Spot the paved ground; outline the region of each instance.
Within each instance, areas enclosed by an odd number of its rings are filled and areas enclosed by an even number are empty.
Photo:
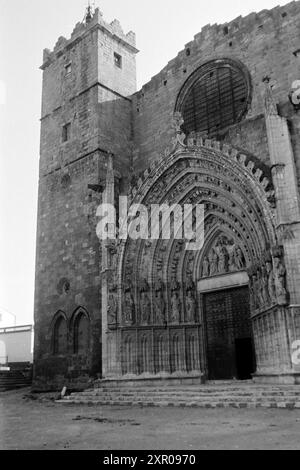
[[[0,449],[65,449],[132,450],[137,449],[148,450],[159,450],[228,449],[300,449],[300,410],[255,409],[251,410],[231,409],[136,408],[126,407],[93,407],[77,405],[59,405],[40,395],[35,401],[25,396],[30,393],[29,388],[18,391],[0,393]]]

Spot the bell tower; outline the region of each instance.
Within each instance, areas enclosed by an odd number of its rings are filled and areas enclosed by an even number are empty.
[[[69,39],[60,37],[52,51],[44,49],[42,68],[43,73],[39,189],[36,266],[35,303],[35,373],[34,381],[36,389],[57,388],[67,381],[76,387],[84,382],[87,377],[101,375],[101,276],[102,254],[96,232],[96,210],[102,199],[101,186],[106,177],[109,155],[113,154],[115,171],[124,175],[128,174],[132,135],[132,107],[131,96],[136,90],[136,55],[135,36],[134,32],[124,33],[118,20],[109,24],[104,20],[101,12],[88,6],[83,22],[77,23]],[[59,340],[62,336],[65,346],[61,349]],[[76,335],[86,338],[82,345]],[[80,325],[81,315],[84,319]]]

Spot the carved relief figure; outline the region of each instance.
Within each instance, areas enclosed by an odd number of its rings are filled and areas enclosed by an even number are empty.
[[[224,274],[230,272],[240,271],[245,269],[246,265],[245,259],[242,251],[240,247],[235,245],[233,239],[229,239],[226,235],[221,235],[213,245],[210,250],[208,256],[205,256],[202,262],[202,268],[201,277],[207,277],[219,274]]]
[[[268,305],[270,302],[268,290],[268,277],[267,270],[265,264],[262,264],[261,269],[261,295],[265,305]]]
[[[258,294],[259,286],[259,281],[257,278],[257,272],[255,271],[252,276],[252,283],[253,301],[254,307],[255,309],[259,308],[259,298]]]
[[[170,322],[173,323],[179,323],[180,319],[180,311],[181,305],[179,295],[180,287],[178,282],[174,281],[172,284],[171,291],[171,307]]]
[[[164,284],[161,278],[158,278],[154,286],[154,314],[155,322],[159,324],[160,324],[164,323],[166,319],[165,316],[165,308],[166,308],[164,296]]]
[[[253,278],[248,271],[249,277],[249,286],[250,302],[250,306],[251,310],[255,310],[256,309],[256,305],[255,292]]]
[[[237,270],[237,268],[235,262],[235,255],[233,250],[232,249],[229,253],[228,262],[228,270],[231,272],[233,272]]]
[[[264,305],[264,301],[262,293],[262,286],[261,271],[259,266],[257,266],[256,271],[256,277],[254,286],[256,291],[256,294],[257,298],[258,308],[260,308]]]
[[[285,284],[286,270],[283,264],[279,255],[275,255],[273,260],[274,266],[274,276],[275,286],[278,304],[281,305],[285,305],[287,302],[287,292],[285,286]]]
[[[150,288],[148,283],[145,278],[141,283],[140,290],[140,302],[141,320],[141,324],[146,325],[150,324],[151,314],[151,304],[149,294]]]
[[[186,284],[186,290],[189,291],[194,291],[195,289],[195,284],[191,275],[189,276],[188,276]]]
[[[228,254],[227,250],[225,246],[222,246],[219,252],[218,261],[218,272],[219,274],[223,274],[227,272],[227,264]]]
[[[196,319],[196,308],[195,295],[193,291],[192,290],[188,290],[187,292],[186,299],[186,321],[189,323],[194,323]]]
[[[234,260],[235,265],[237,269],[237,270],[241,270],[245,268],[245,263],[242,251],[238,246],[235,251]]]
[[[266,271],[268,279],[268,292],[270,300],[272,304],[276,302],[276,295],[275,282],[272,264],[271,259],[268,259],[266,262]]]
[[[127,280],[124,291],[124,321],[125,323],[130,325],[133,323],[134,319],[134,313],[135,307],[132,289],[132,285],[130,280]]]
[[[209,277],[210,273],[210,263],[208,257],[206,256],[203,261],[202,266],[202,277]]]
[[[210,252],[209,256],[210,274],[210,276],[216,275],[218,272],[218,256],[214,249],[213,248]]]

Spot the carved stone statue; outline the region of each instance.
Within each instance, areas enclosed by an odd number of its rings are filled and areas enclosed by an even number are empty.
[[[165,316],[165,312],[166,306],[164,296],[164,284],[161,278],[158,278],[154,286],[154,310],[155,322],[159,324],[165,323],[166,320]]]
[[[141,319],[141,323],[142,325],[146,325],[150,324],[151,316],[151,304],[149,294],[150,288],[148,283],[145,278],[141,283],[140,290],[140,303]]]
[[[209,260],[207,256],[205,256],[202,263],[202,277],[209,277],[210,273],[210,264]]]
[[[234,258],[234,262],[237,269],[237,270],[241,270],[245,268],[245,263],[242,251],[238,246],[235,251]]]
[[[227,268],[228,254],[227,250],[225,246],[222,246],[219,252],[218,261],[218,272],[219,274],[223,274],[227,272]]]
[[[256,277],[255,283],[254,285],[256,292],[257,300],[258,304],[258,308],[260,308],[264,306],[264,300],[262,292],[262,276],[260,266],[257,266]]]
[[[237,270],[237,268],[235,262],[235,255],[233,250],[232,249],[229,253],[228,262],[228,270],[231,272],[233,272]]]
[[[270,300],[272,304],[276,303],[277,299],[276,298],[276,292],[274,275],[273,270],[272,263],[271,259],[270,259],[266,261],[266,272],[268,280],[268,292]]]
[[[286,305],[287,301],[287,292],[285,286],[286,269],[285,268],[279,256],[275,256],[273,260],[274,266],[274,277],[277,300],[277,301],[279,305]]]
[[[270,301],[268,290],[268,275],[267,270],[265,264],[262,264],[261,269],[261,294],[263,301],[265,305],[269,305]]]
[[[129,324],[130,325],[133,323],[134,319],[134,315],[135,307],[132,289],[132,285],[130,280],[128,280],[125,286],[124,293],[124,320],[125,324]]]
[[[215,250],[213,249],[212,249],[209,254],[210,275],[211,276],[218,274],[218,256]]]
[[[260,307],[259,296],[258,297],[259,287],[259,281],[257,278],[257,273],[255,272],[252,277],[252,284],[253,300],[254,308],[256,309]]]
[[[193,291],[194,293],[195,288],[195,284],[191,275],[189,276],[188,276],[186,284],[186,290],[189,291]]]
[[[255,310],[256,308],[255,295],[255,291],[253,282],[253,278],[249,276],[249,286],[250,302],[250,306],[251,310]]]
[[[195,295],[193,291],[192,290],[188,290],[187,292],[186,299],[186,321],[189,323],[194,323],[196,319],[196,306]]]
[[[179,323],[180,319],[180,306],[179,291],[177,290],[173,290],[171,294],[171,312],[170,319],[171,323]]]

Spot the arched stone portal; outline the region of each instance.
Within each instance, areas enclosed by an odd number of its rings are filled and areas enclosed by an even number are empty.
[[[258,163],[254,157],[244,155],[216,141],[206,140],[192,136],[183,144],[183,135],[179,129],[172,148],[163,159],[146,171],[131,195],[131,204],[142,204],[147,207],[149,215],[153,204],[204,205],[205,220],[204,225],[205,235],[203,249],[196,251],[187,251],[184,239],[155,239],[118,241],[111,252],[116,257],[111,263],[117,268],[110,283],[117,286],[118,306],[115,323],[108,326],[108,338],[117,345],[114,361],[110,360],[111,368],[106,370],[106,376],[132,375],[137,376],[169,377],[234,378],[249,378],[256,362],[258,372],[266,363],[264,335],[275,332],[268,322],[273,322],[279,326],[283,302],[280,302],[278,289],[273,291],[276,267],[275,254],[280,252],[275,229],[275,212],[272,204],[274,193],[268,167]],[[269,342],[274,354],[266,367],[282,364],[286,352],[284,345],[275,351],[274,344],[276,337],[271,337]],[[223,358],[223,373],[217,372],[221,368],[211,360],[218,354]],[[133,342],[129,365],[126,361],[128,336]],[[279,257],[279,263],[283,267],[283,252]],[[178,230],[175,218],[172,222],[173,228]],[[243,365],[243,356],[248,366]],[[149,216],[149,230],[152,224]],[[232,344],[226,348],[225,342]]]

